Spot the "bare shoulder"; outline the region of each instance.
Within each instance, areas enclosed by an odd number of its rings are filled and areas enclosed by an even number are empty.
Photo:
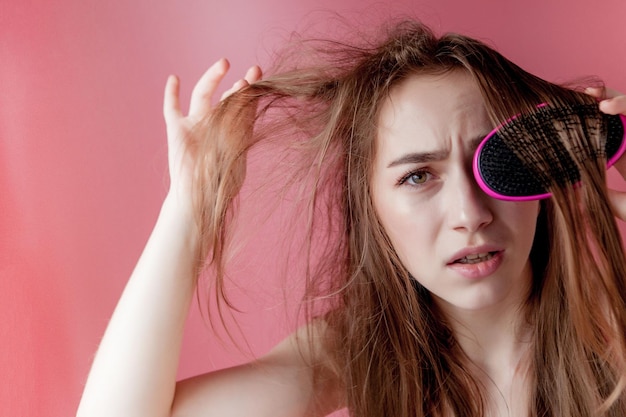
[[[277,345],[266,355],[253,362],[187,379],[178,383],[172,411],[173,416],[189,417],[218,415],[223,416],[267,417],[323,416],[343,405],[339,379],[328,364],[325,342],[329,336],[329,331],[323,321],[319,321],[298,330]]]

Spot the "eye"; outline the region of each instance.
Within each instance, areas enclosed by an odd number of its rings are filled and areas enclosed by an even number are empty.
[[[411,171],[407,173],[398,181],[398,185],[406,184],[410,186],[420,186],[424,184],[432,178],[432,174],[426,170],[417,170],[415,171]]]

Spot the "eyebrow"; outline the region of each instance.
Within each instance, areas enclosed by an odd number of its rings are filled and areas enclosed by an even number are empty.
[[[424,163],[443,160],[448,156],[449,152],[448,150],[437,150],[429,152],[415,152],[406,154],[388,164],[387,168],[391,168],[399,165]],[[487,135],[489,133],[477,136],[470,141],[470,148],[473,152]]]
[[[395,166],[407,164],[412,164],[423,163],[442,160],[446,158],[449,152],[441,150],[441,151],[428,152],[420,153],[408,153],[393,161],[386,168],[391,168]]]

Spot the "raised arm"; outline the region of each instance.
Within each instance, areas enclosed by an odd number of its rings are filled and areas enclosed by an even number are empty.
[[[182,115],[178,97],[179,82],[173,75],[168,79],[165,91],[164,114],[167,126],[171,184],[154,229],[110,321],[93,363],[77,413],[82,417],[107,416],[170,416],[175,393],[177,369],[184,325],[195,288],[195,271],[198,242],[197,232],[192,212],[191,183],[194,161],[192,135],[194,126],[212,111],[211,99],[228,69],[228,61],[220,60],[205,73],[194,88],[188,116]],[[227,94],[259,79],[261,75],[259,67],[252,67],[244,79],[237,82]]]

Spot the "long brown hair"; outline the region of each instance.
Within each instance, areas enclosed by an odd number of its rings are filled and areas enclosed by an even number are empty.
[[[231,225],[245,171],[245,153],[260,142],[290,137],[285,146],[302,158],[294,170],[293,183],[307,184],[308,269],[304,313],[311,316],[321,313],[310,305],[313,300],[324,300],[325,320],[329,327],[328,358],[344,388],[349,410],[354,416],[477,416],[485,414],[483,389],[468,370],[466,357],[441,313],[436,309],[428,292],[412,279],[400,261],[378,219],[370,194],[371,163],[375,153],[376,123],[380,106],[393,86],[410,76],[459,70],[469,72],[479,86],[494,126],[513,115],[533,110],[539,102],[594,102],[580,92],[544,81],[523,70],[480,41],[453,33],[438,37],[419,22],[407,21],[391,25],[380,37],[353,46],[338,42],[302,41],[275,74],[243,90],[223,102],[207,123],[211,128],[197,149],[203,157],[197,167],[197,211],[203,242],[202,257],[216,274],[217,294],[227,300],[222,285]],[[597,150],[602,145],[584,135],[577,135],[580,144],[571,151],[581,171],[581,186],[549,185],[554,197],[543,202],[531,255],[533,283],[527,304],[527,319],[533,329],[534,353],[531,361],[530,414],[537,417],[626,416],[626,401],[623,391],[626,374],[626,309],[625,266],[621,240],[606,197],[604,160],[595,153],[581,156],[577,148]],[[547,162],[530,152],[529,163],[540,167]]]

